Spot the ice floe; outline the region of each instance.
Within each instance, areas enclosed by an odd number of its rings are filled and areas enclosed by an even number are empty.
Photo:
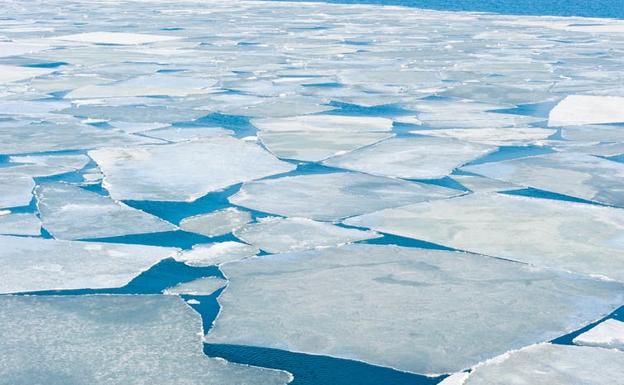
[[[0,85],[6,83],[15,82],[32,78],[48,74],[55,71],[53,69],[37,68],[24,67],[18,66],[6,65],[2,64],[0,67]]]
[[[261,346],[352,359],[412,372],[431,374],[456,372],[512,349],[547,340],[574,330],[618,307],[623,298],[621,283],[597,280],[473,254],[382,245],[348,245],[336,248],[273,255],[220,265],[229,282],[227,289],[219,298],[222,310],[206,338],[207,342]]]
[[[210,266],[219,265],[223,263],[245,259],[257,255],[260,251],[257,247],[240,242],[230,241],[222,242],[204,244],[197,244],[190,250],[185,251],[177,255],[175,259],[191,266]]]
[[[370,228],[379,231],[431,242],[450,247],[552,268],[563,269],[579,273],[602,276],[624,281],[624,265],[622,232],[624,228],[624,210],[620,209],[556,200],[538,199],[500,194],[472,194],[465,196],[446,200],[421,203],[379,211],[346,220],[346,224]]]
[[[45,229],[57,239],[66,239],[71,240],[95,238],[102,238],[134,234],[170,231],[176,230],[176,226],[161,219],[140,210],[135,209],[112,199],[67,183],[47,183],[36,187],[37,206]]]
[[[549,126],[559,126],[610,123],[617,123],[624,122],[624,97],[610,96],[576,95],[572,95],[566,97],[550,111],[548,122]]]
[[[150,43],[168,41],[180,39],[180,37],[163,35],[147,34],[135,33],[113,32],[88,32],[84,33],[81,33],[69,35],[57,36],[52,37],[51,39],[57,40],[88,43],[122,45],[133,45]]]
[[[30,176],[19,174],[4,174],[0,173],[0,208],[28,206],[32,199],[32,192],[35,186],[34,180]]]
[[[315,221],[305,218],[292,218],[269,217],[261,219],[256,223],[249,224],[235,231],[233,235],[246,242],[252,244],[269,253],[279,253],[291,251],[297,251],[332,246],[379,237],[381,236],[374,232],[340,227],[328,223]]]
[[[217,290],[223,288],[227,283],[227,281],[221,278],[212,276],[202,278],[189,282],[179,284],[171,288],[165,289],[162,293],[169,295],[178,295],[182,294],[191,295],[197,295],[204,296],[213,294]]]
[[[217,137],[208,139],[155,146],[106,148],[90,151],[89,155],[95,160],[105,176],[103,184],[109,191],[112,198],[120,200],[194,201],[209,192],[219,190],[231,185],[293,170],[296,166],[278,160],[257,145],[228,137]]]
[[[596,326],[574,338],[573,342],[578,345],[591,346],[607,348],[614,348],[624,350],[624,322],[613,319],[608,319]]]
[[[275,385],[288,383],[293,378],[289,373],[230,363],[222,359],[210,358],[203,354],[201,338],[198,334],[202,329],[201,317],[180,299],[174,296],[65,296],[59,297],[1,296],[0,301],[0,350],[6,353],[0,361],[0,383],[4,385],[44,383],[49,384],[66,384],[121,385],[138,381],[155,385],[187,384],[192,385]]]
[[[12,156],[9,158],[10,164],[15,164],[9,167],[0,168],[0,174],[11,173],[16,173],[26,175],[33,177],[44,177],[77,171],[85,167],[91,160],[85,155],[43,155],[41,156]]]
[[[0,215],[0,234],[13,235],[39,236],[41,232],[41,221],[34,214],[28,213],[15,213],[11,214],[10,212],[5,215]]]
[[[219,210],[206,214],[202,214],[185,218],[180,222],[180,226],[183,230],[200,234],[210,237],[214,237],[227,234],[240,227],[250,222],[252,219],[250,212],[240,210],[236,208],[231,207]]]
[[[545,140],[556,132],[554,129],[549,129],[534,127],[515,127],[511,128],[481,128],[459,129],[450,129],[420,130],[410,131],[415,134],[439,137],[444,138],[453,138],[466,141],[497,146],[512,146],[532,144]]]
[[[123,286],[136,276],[161,260],[174,256],[178,249],[151,246],[65,241],[24,237],[0,236],[0,261],[3,267],[0,273],[0,293],[87,288],[107,288]]]
[[[252,120],[253,125],[262,131],[283,132],[297,131],[312,132],[377,132],[391,131],[392,126],[392,120],[386,118],[380,117],[340,116],[342,115],[305,115],[301,116],[275,119],[256,119]]]
[[[461,191],[423,183],[415,183],[357,173],[339,172],[340,173],[319,174],[292,176],[245,183],[238,192],[229,198],[230,203],[256,210],[285,216],[306,218],[323,221],[335,221],[340,219],[386,208],[405,205],[411,203],[444,198],[460,195]]]

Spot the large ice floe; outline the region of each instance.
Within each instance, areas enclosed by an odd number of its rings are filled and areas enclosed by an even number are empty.
[[[2,266],[0,273],[0,293],[89,288],[110,288],[123,286],[135,277],[161,260],[172,257],[177,253],[178,249],[152,246],[66,241],[25,237],[7,236],[0,236],[0,262]]]
[[[621,382],[621,375],[624,364],[624,352],[613,350],[590,347],[578,347],[562,345],[544,344],[539,344],[503,355],[476,367],[462,384],[467,385],[493,385],[503,384],[526,385],[568,385],[572,384],[595,385],[616,384]]]
[[[616,279],[624,282],[624,263],[622,233],[624,229],[624,210],[572,202],[531,198],[492,193],[470,195],[446,200],[427,202],[384,210],[348,219],[344,223],[357,226],[368,227],[378,231],[426,241],[454,248],[527,263]]]
[[[209,192],[219,190],[234,184],[292,170],[295,166],[278,160],[257,145],[229,137],[218,137],[208,139],[164,145],[157,145],[129,148],[125,147],[107,148],[90,151],[89,155],[97,162],[104,175],[104,185],[114,199],[125,200],[193,201]]]
[[[607,348],[614,348],[624,350],[624,322],[613,319],[609,319],[574,338],[573,342],[578,345],[591,346]]]
[[[209,358],[203,354],[200,333],[202,329],[201,318],[180,299],[172,296],[70,296],[56,297],[2,296],[0,301],[0,349],[2,356],[0,363],[0,385],[30,384],[75,385],[88,383],[95,385],[124,385],[137,382],[158,385],[223,385],[274,385],[289,383],[292,377],[289,373],[229,363],[221,359]]]
[[[575,275],[467,253],[407,248],[383,245],[347,245],[342,247],[294,253],[279,254],[225,264],[220,267],[230,283],[219,299],[222,310],[207,338],[208,342],[263,346],[353,359],[418,373],[449,373],[473,366],[483,360],[526,345],[547,340],[574,330],[618,307],[624,298],[621,283],[596,280]]]

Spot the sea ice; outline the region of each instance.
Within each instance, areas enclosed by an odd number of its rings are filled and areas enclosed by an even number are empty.
[[[77,171],[85,167],[91,160],[85,155],[79,155],[53,155],[31,156],[11,156],[9,159],[10,163],[15,165],[10,167],[0,168],[0,173],[17,173],[27,175],[33,177],[44,177]]]
[[[557,131],[553,129],[526,127],[512,127],[508,128],[479,128],[457,129],[450,129],[420,130],[410,131],[415,134],[431,136],[443,138],[453,138],[466,141],[497,146],[514,146],[532,144],[546,139]]]
[[[451,175],[452,179],[458,182],[471,191],[480,193],[487,192],[492,192],[521,189],[521,187],[510,183],[475,175]]]
[[[624,247],[624,210],[572,202],[522,197],[503,194],[473,194],[446,200],[421,203],[385,210],[345,220],[345,224],[371,228],[378,231],[431,242],[459,249],[551,268],[562,269],[584,274],[605,276],[624,282],[624,259],[621,254]]]
[[[182,283],[170,288],[164,290],[162,294],[171,295],[181,295],[179,294],[196,295],[205,296],[213,294],[217,290],[227,285],[227,281],[218,277],[210,276],[191,281],[191,282]]]
[[[213,266],[228,262],[241,260],[252,257],[258,254],[260,250],[254,246],[239,242],[231,241],[205,244],[195,244],[191,250],[185,251],[177,255],[175,259],[190,266]]]
[[[548,126],[557,126],[576,125],[624,122],[624,97],[610,96],[574,95],[570,95],[565,98],[550,111],[548,122]]]
[[[286,216],[308,218],[323,221],[334,221],[344,218],[390,207],[402,206],[411,203],[437,199],[442,199],[458,195],[463,192],[424,183],[409,182],[357,173],[341,172],[337,173],[292,176],[245,183],[238,192],[229,198],[230,203],[256,210]]]
[[[451,173],[453,169],[495,150],[496,147],[481,144],[466,142],[454,139],[421,136],[410,138],[393,138],[378,143],[346,154],[325,160],[323,164],[334,167],[362,172],[374,175],[395,177],[409,179],[435,179],[444,177]]]
[[[260,346],[352,359],[412,372],[428,374],[456,372],[512,349],[547,340],[574,330],[620,306],[624,296],[621,283],[597,280],[473,254],[382,245],[355,245],[311,251],[269,255],[244,261],[224,264],[220,267],[229,281],[227,290],[218,298],[222,308],[213,328],[206,337],[206,342]]]
[[[315,221],[305,218],[292,218],[269,217],[260,219],[258,223],[249,224],[235,231],[233,235],[246,242],[252,244],[269,253],[279,253],[291,251],[297,251],[332,246],[379,237],[381,236],[374,232],[340,227],[328,223]]]
[[[4,174],[0,173],[0,208],[26,206],[32,201],[32,192],[35,186],[34,180],[30,177],[26,175],[16,174]]]
[[[0,215],[0,234],[34,236],[39,236],[41,232],[41,221],[34,214],[28,213],[15,213],[11,214],[10,212],[6,215]]]
[[[463,167],[463,170],[523,186],[527,186],[615,206],[624,206],[624,164],[581,153],[565,152],[513,159],[499,162],[493,162]]]
[[[620,350],[624,350],[624,322],[613,319],[608,319],[589,330],[574,338],[573,342],[578,345],[591,346],[607,348],[615,348]]]
[[[36,187],[37,206],[45,229],[52,234],[54,238],[71,240],[95,238],[102,238],[134,234],[170,231],[176,230],[176,226],[150,214],[133,208],[96,193],[85,190],[77,186],[64,183],[47,183]]]
[[[100,44],[127,45],[133,45],[150,43],[168,41],[180,39],[182,37],[174,36],[147,34],[133,33],[111,32],[89,32],[85,33],[81,33],[61,36],[55,36],[50,39],[57,40]]]
[[[295,166],[278,160],[257,145],[228,137],[217,137],[207,139],[155,146],[106,148],[90,151],[89,155],[95,160],[105,176],[103,186],[109,190],[112,198],[119,200],[193,201],[209,192],[219,190],[234,184],[294,170]]]
[[[202,214],[185,218],[180,222],[180,226],[183,230],[200,234],[210,237],[214,237],[227,234],[240,227],[250,222],[252,219],[250,212],[240,210],[236,208],[231,207],[219,210],[206,214]]]
[[[8,65],[0,64],[0,85],[7,83],[14,82],[22,80],[29,79],[40,76],[49,74],[54,71],[54,69],[36,68],[25,67]]]
[[[497,385],[502,384],[525,385],[596,385],[617,384],[621,381],[624,364],[624,352],[599,348],[546,344],[539,344],[506,354],[486,362],[476,367],[467,378],[463,385]]]
[[[19,56],[32,53],[41,51],[50,48],[50,46],[46,44],[40,44],[26,43],[18,41],[0,41],[0,57],[4,57]],[[3,28],[3,32],[6,32],[7,28]]]
[[[0,271],[0,293],[89,288],[107,288],[124,286],[136,276],[161,260],[175,256],[177,249],[152,246],[66,241],[24,237],[0,236],[0,262],[3,267]]]
[[[198,334],[202,329],[201,317],[180,299],[174,296],[4,296],[0,297],[0,349],[3,353],[0,362],[0,385],[32,384],[61,385],[123,385],[139,383],[157,385],[273,385],[288,383],[293,377],[285,372],[235,364],[203,355],[201,338]]]
[[[393,123],[390,119],[379,117],[346,116],[336,115],[304,115],[302,116],[272,119],[256,119],[252,120],[253,125],[262,131],[287,132],[293,131],[316,132],[344,132],[348,133],[357,132],[380,132],[391,131]]]

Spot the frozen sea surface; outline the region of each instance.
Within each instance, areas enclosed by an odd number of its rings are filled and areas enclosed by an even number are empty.
[[[620,324],[624,319],[623,205],[624,115],[624,21],[619,1],[397,0],[353,0],[352,4],[206,0],[50,1],[4,0],[0,20],[0,333],[0,384],[96,383],[242,384],[345,385],[433,385],[439,383],[558,383],[561,377],[583,383],[619,383],[624,372],[618,353],[605,353],[604,346],[620,346]]]

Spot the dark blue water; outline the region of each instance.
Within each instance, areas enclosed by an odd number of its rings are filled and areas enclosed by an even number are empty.
[[[326,0],[322,2],[349,4],[363,4],[394,5],[437,10],[454,11],[486,12],[513,15],[542,15],[595,17],[624,19],[624,0],[619,0]],[[306,0],[293,0],[297,2]]]

